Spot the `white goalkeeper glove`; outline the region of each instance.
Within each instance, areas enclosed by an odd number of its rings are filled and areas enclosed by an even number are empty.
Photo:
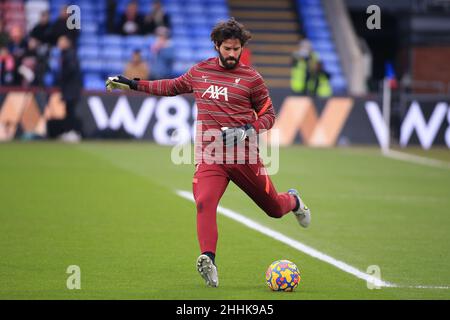
[[[108,91],[112,91],[113,89],[128,90],[132,89],[133,90],[137,90],[137,79],[132,80],[125,77],[121,75],[117,76],[109,77],[108,78],[106,82],[106,88]]]
[[[251,124],[246,124],[245,126],[239,127],[234,128],[222,127],[222,136],[225,146],[232,146],[242,142],[248,137],[250,137],[256,134],[256,130],[254,128]]]

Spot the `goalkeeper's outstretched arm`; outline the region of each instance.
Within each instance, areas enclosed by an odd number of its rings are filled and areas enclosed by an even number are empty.
[[[129,79],[121,75],[117,76],[109,77],[106,82],[106,88],[109,92],[115,89],[126,90],[133,90],[145,92],[157,96],[173,96],[181,94],[193,92],[191,82],[192,77],[191,77],[190,71],[179,77],[174,79],[166,79],[151,81],[136,79]]]

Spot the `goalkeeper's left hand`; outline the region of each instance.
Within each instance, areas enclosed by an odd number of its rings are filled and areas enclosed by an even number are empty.
[[[248,137],[249,137],[253,136],[256,132],[256,131],[252,125],[248,124],[246,125],[241,127],[231,128],[223,127],[222,130],[222,135],[224,143],[227,146],[232,146],[242,142]]]
[[[108,91],[112,91],[113,89],[130,90],[130,89],[137,90],[137,81],[133,80],[131,80],[121,75],[117,76],[109,77],[108,78],[106,82],[106,88]]]

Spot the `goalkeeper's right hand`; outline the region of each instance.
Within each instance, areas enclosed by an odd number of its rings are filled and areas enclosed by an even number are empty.
[[[130,89],[137,90],[137,81],[135,80],[131,80],[121,75],[117,75],[119,76],[108,77],[107,81],[106,82],[106,88],[108,91],[112,91],[113,89],[130,90]]]

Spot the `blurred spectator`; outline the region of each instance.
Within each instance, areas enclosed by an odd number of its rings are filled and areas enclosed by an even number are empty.
[[[144,61],[142,59],[140,50],[135,50],[133,53],[131,60],[127,63],[124,73],[124,76],[131,79],[135,78],[144,79],[148,79],[149,77],[149,68],[148,64]]]
[[[312,49],[311,42],[305,38],[300,41],[298,50],[294,52],[292,58],[291,81],[291,88],[293,92],[303,94],[311,94],[308,89],[308,83],[312,73],[317,69],[316,65],[318,61],[318,56]]]
[[[171,26],[170,17],[165,11],[160,1],[153,2],[151,11],[145,16],[144,23],[144,33],[154,33],[158,27],[164,27],[170,30]]]
[[[15,25],[11,27],[9,35],[10,40],[8,44],[8,49],[14,59],[14,63],[15,67],[13,85],[21,85],[21,76],[18,70],[18,66],[21,66],[22,60],[27,48],[27,43],[25,37],[24,31],[23,31],[22,27],[18,26],[19,25]]]
[[[12,85],[14,81],[14,73],[15,65],[14,58],[9,52],[8,48],[4,46],[0,46],[0,85],[3,86]]]
[[[61,52],[61,58],[60,73],[58,79],[58,84],[61,90],[63,99],[66,105],[66,117],[64,121],[62,139],[68,142],[78,142],[81,138],[81,124],[76,115],[76,108],[78,104],[82,89],[82,76],[76,51],[73,46],[71,39],[67,36],[63,35],[58,38],[57,45]]]
[[[169,38],[169,30],[164,27],[158,27],[155,32],[157,37],[155,42],[151,49],[153,58],[151,68],[151,79],[161,79],[170,78],[173,76],[174,48],[172,42]]]
[[[115,17],[116,12],[117,4],[116,0],[107,0],[106,9],[106,20],[106,29],[108,33],[115,33],[116,31],[116,15]]]
[[[44,10],[41,14],[39,22],[35,26],[30,32],[30,36],[38,40],[42,44],[46,43],[50,43],[51,41],[52,25],[51,27],[49,16],[49,12]]]
[[[79,35],[79,29],[71,29],[67,28],[67,20],[69,16],[67,12],[67,6],[63,6],[60,10],[60,14],[58,18],[51,26],[50,37],[50,41],[52,45],[56,45],[59,38],[64,35],[68,37],[75,48],[77,46],[77,42]]]
[[[8,45],[9,39],[8,32],[7,34],[4,30],[3,32],[3,27],[0,19],[0,48],[2,47],[6,47]]]
[[[318,61],[313,67],[313,72],[312,72],[307,84],[308,88],[308,93],[313,96],[324,97],[328,97],[332,95],[332,88],[330,84],[330,74],[324,70],[322,61]]]
[[[137,2],[133,1],[127,5],[126,10],[122,16],[119,23],[118,29],[118,33],[125,35],[135,35],[143,33],[143,18],[138,12],[138,6]]]
[[[48,64],[48,47],[40,43],[38,39],[30,37],[28,41],[28,46],[18,70],[19,73],[22,77],[21,86],[44,86],[44,77],[47,70],[49,69]]]
[[[27,48],[24,54],[20,64],[18,67],[18,72],[21,76],[21,80],[20,85],[24,87],[31,86],[35,79],[35,71],[37,63],[37,52],[38,40],[34,38],[30,38],[27,44]]]

